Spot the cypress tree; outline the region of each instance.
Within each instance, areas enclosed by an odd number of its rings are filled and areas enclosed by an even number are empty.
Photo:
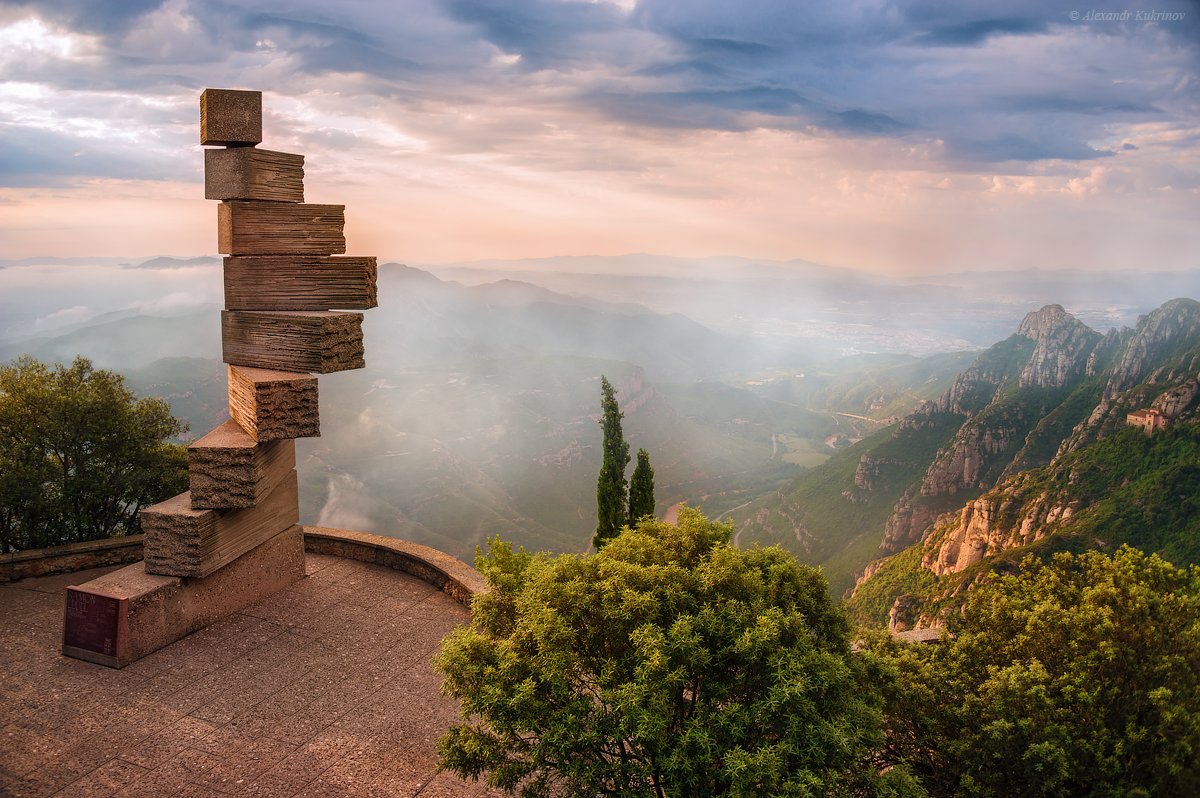
[[[629,495],[629,524],[632,528],[638,521],[647,516],[653,517],[655,509],[654,484],[654,471],[650,464],[649,457],[645,449],[639,448],[637,455],[637,464],[630,480]]]
[[[602,375],[601,425],[603,434],[603,460],[597,483],[597,500],[598,524],[592,544],[598,549],[611,538],[616,536],[627,522],[627,481],[625,477],[625,469],[630,460],[629,447],[623,436],[621,421],[623,414],[620,410],[611,383]]]

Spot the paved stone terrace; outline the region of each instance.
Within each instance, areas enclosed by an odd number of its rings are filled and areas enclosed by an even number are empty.
[[[224,798],[228,796],[295,798],[495,796],[501,793],[435,771],[435,740],[457,716],[455,703],[441,696],[430,659],[447,630],[468,620],[466,608],[415,577],[360,561],[308,554],[306,578],[270,598],[118,671],[60,656],[64,587],[93,579],[111,568],[0,585],[0,796],[49,796],[79,798]]]

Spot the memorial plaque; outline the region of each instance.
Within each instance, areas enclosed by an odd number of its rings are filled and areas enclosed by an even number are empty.
[[[101,661],[105,658],[116,659],[121,616],[121,599],[68,587],[66,593],[66,606],[63,643],[64,651],[88,652],[101,656],[94,661]]]

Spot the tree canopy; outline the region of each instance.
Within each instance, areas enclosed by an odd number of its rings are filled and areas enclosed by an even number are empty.
[[[1112,557],[1096,552],[1058,554],[1046,563],[1027,557],[1018,575],[1005,577],[970,592],[962,614],[949,620],[950,637],[939,645],[912,647],[881,638],[874,643],[889,668],[888,760],[908,764],[933,796],[988,797],[1015,796],[1200,796],[1200,569],[1184,570],[1125,546]]]
[[[644,517],[653,517],[655,513],[654,474],[647,451],[640,447],[637,454],[637,463],[630,479],[629,494],[629,525],[633,526]]]
[[[94,369],[89,360],[77,357],[69,367],[59,364],[52,368],[29,356],[0,367],[0,550],[12,551],[107,537],[137,531],[140,508],[186,490],[186,450],[167,441],[187,428],[173,417],[163,399],[135,398],[118,373]]]
[[[614,388],[603,374],[601,378],[602,442],[603,458],[597,484],[597,509],[598,523],[592,544],[598,549],[619,532],[628,521],[628,483],[625,476],[625,470],[630,460],[628,443],[624,440],[621,422],[623,415],[619,408]]]
[[[525,796],[805,796],[890,794],[911,786],[903,767],[883,775],[862,760],[881,741],[879,704],[858,656],[850,651],[848,622],[829,597],[824,576],[776,547],[741,551],[728,543],[732,527],[708,521],[697,510],[683,508],[677,526],[646,518],[590,555],[533,555],[494,538],[477,563],[490,589],[474,599],[471,624],[448,635],[435,662],[445,677],[443,691],[461,700],[464,719],[439,741],[442,767]]]

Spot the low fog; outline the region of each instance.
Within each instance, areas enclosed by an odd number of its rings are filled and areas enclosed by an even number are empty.
[[[962,273],[899,281],[810,263],[718,258],[697,260],[631,255],[422,266],[380,264],[378,309],[365,316],[367,369],[322,377],[322,437],[299,442],[302,522],[401,536],[470,558],[475,546],[497,533],[533,548],[585,550],[595,523],[595,480],[599,467],[599,378],[605,373],[617,388],[631,448],[647,448],[656,471],[658,512],[685,501],[716,516],[747,503],[939,393],[978,349],[1011,335],[1026,311],[1057,302],[1098,331],[1131,324],[1144,313],[1200,283],[1200,272],[1087,275],[1069,272]],[[126,374],[138,392],[164,396],[199,437],[225,415],[225,375],[219,359],[220,265],[216,258],[6,263],[0,269],[0,355],[6,362],[25,352],[46,360],[68,360],[78,353]]]

